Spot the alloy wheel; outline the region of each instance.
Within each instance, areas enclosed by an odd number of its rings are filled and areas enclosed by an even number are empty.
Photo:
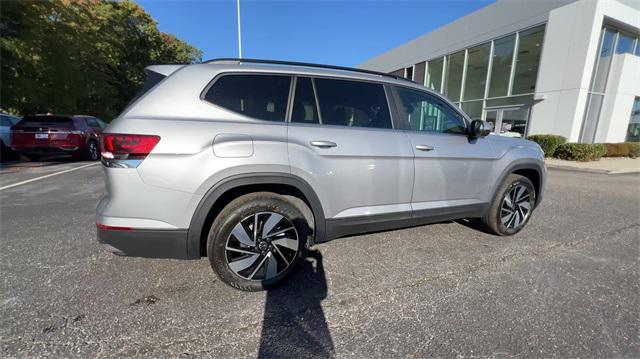
[[[274,278],[285,271],[294,261],[298,252],[299,240],[297,230],[291,221],[282,215],[274,212],[258,212],[243,219],[235,225],[225,244],[225,255],[228,267],[237,275],[244,279],[258,281],[269,280]]]
[[[502,224],[509,229],[518,229],[526,222],[531,212],[531,194],[528,188],[524,185],[518,184],[510,189],[505,195],[501,207],[501,215],[500,213]]]
[[[99,155],[98,154],[98,148],[95,142],[90,142],[89,145],[89,155],[91,160],[97,160]]]

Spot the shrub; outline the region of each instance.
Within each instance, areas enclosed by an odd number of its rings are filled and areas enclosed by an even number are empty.
[[[634,158],[640,157],[640,142],[626,142],[629,152],[629,157]]]
[[[566,143],[566,138],[562,136],[552,135],[532,135],[527,137],[528,139],[537,143],[538,143],[544,152],[546,157],[553,157],[556,151],[559,146]]]
[[[629,147],[627,143],[605,143],[606,151],[606,157],[624,157],[629,156],[630,151]]]
[[[561,145],[556,149],[555,156],[560,159],[576,161],[592,161],[599,160],[606,152],[606,147],[602,144],[574,143],[566,143]]]

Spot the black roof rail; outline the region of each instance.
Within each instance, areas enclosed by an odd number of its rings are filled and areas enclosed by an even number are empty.
[[[243,58],[216,58],[202,62],[204,63],[225,62],[250,63],[262,64],[285,65],[308,67],[339,70],[363,73],[387,77],[395,79],[408,81],[416,83],[415,82],[406,78],[388,73],[381,72],[370,70],[349,67],[332,65],[311,63],[289,61],[261,59]]]

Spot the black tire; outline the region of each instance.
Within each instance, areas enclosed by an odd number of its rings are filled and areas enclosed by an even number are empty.
[[[207,253],[211,267],[223,282],[235,288],[246,291],[258,291],[270,288],[282,282],[296,267],[306,253],[310,229],[303,213],[296,205],[283,196],[269,192],[258,192],[242,196],[232,201],[222,210],[214,221],[209,232],[207,243]],[[244,231],[244,242],[239,240],[238,231]],[[294,241],[288,239],[297,236],[297,249]],[[239,269],[248,263],[252,263],[243,269]],[[268,226],[269,221],[277,223]],[[285,229],[284,233],[276,234]],[[248,240],[251,245],[247,245]]]
[[[98,144],[95,140],[90,140],[87,146],[86,152],[83,154],[82,159],[89,161],[98,161],[100,158],[100,150]]]
[[[486,214],[481,220],[482,223],[491,233],[502,236],[514,235],[523,229],[528,222],[535,207],[536,199],[536,194],[535,189],[531,181],[527,178],[521,175],[511,174],[506,179],[497,192]],[[515,196],[520,196],[516,204]]]

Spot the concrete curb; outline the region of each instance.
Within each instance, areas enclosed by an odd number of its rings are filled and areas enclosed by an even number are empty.
[[[551,164],[546,164],[547,169],[553,169],[570,171],[591,173],[595,173],[611,175],[622,174],[633,174],[640,173],[640,169],[631,168],[619,170],[610,170],[590,168],[583,168],[563,165]]]

